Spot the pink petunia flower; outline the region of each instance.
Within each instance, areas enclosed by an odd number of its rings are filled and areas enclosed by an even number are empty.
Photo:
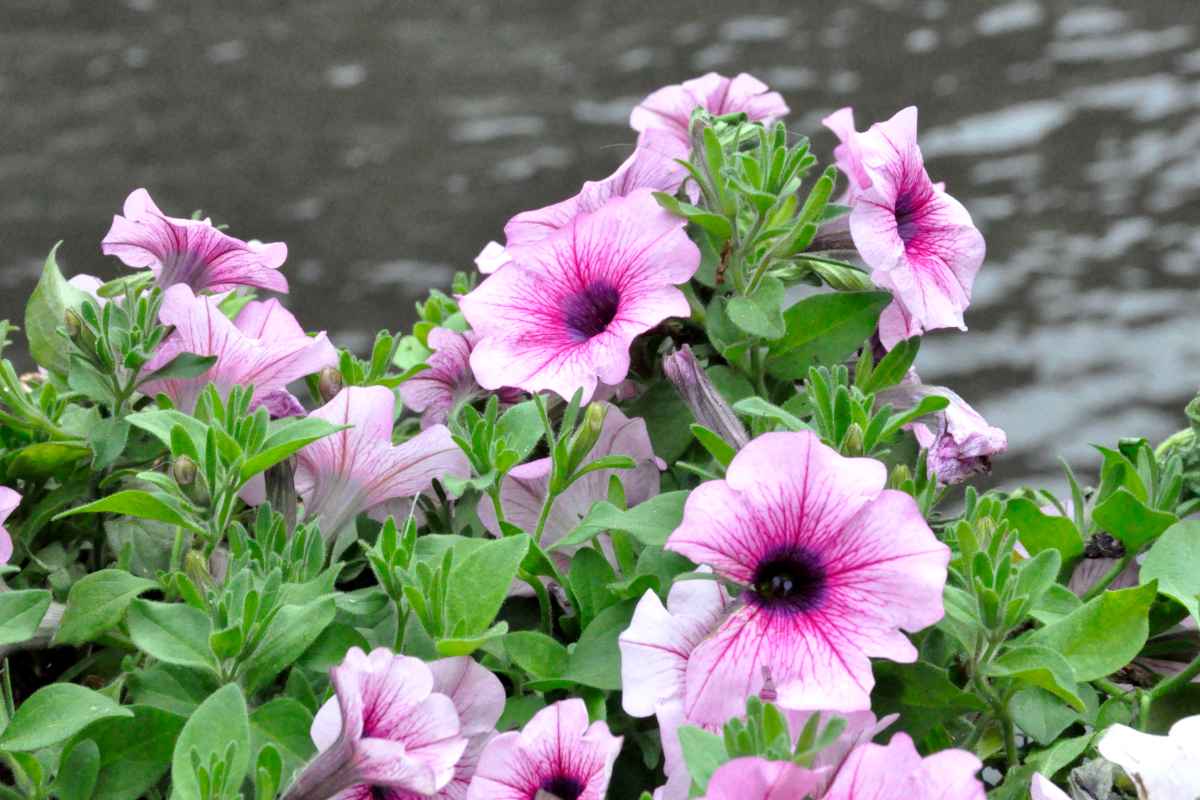
[[[680,84],[663,87],[650,94],[631,112],[630,127],[640,132],[656,129],[666,130],[690,150],[689,130],[692,113],[699,107],[716,116],[744,112],[749,120],[770,123],[790,112],[781,95],[756,78],[746,73],[730,78],[711,72]]]
[[[167,217],[154,203],[146,189],[140,188],[130,194],[124,205],[124,216],[116,215],[101,247],[103,254],[117,257],[129,267],[150,268],[163,288],[180,283],[188,285],[195,291],[226,292],[241,285],[285,293],[289,290],[287,280],[279,270],[288,255],[285,243],[263,244],[243,241],[225,234],[209,221]]]
[[[712,568],[721,577],[741,585],[740,606],[689,656],[684,713],[691,719],[716,725],[741,712],[747,697],[761,692],[768,681],[773,684],[777,705],[784,709],[846,711],[867,709],[873,681],[871,656],[912,663],[918,654],[902,631],[917,631],[938,621],[943,615],[942,595],[951,551],[933,535],[911,496],[886,489],[886,468],[878,460],[843,457],[808,432],[766,434],[750,442],[731,462],[725,479],[701,484],[688,498],[681,525],[669,536],[666,548]]]
[[[843,109],[823,121],[843,142],[834,152],[840,169],[850,178],[850,234],[863,260],[871,267],[874,283],[893,292],[894,301],[881,316],[880,338],[888,350],[899,341],[929,330],[951,327],[966,330],[962,315],[969,304],[973,283],[985,254],[985,242],[964,206],[928,177],[917,141],[917,108],[909,107],[863,133],[855,132],[851,109]]]
[[[440,327],[429,331],[427,342],[433,352],[427,359],[428,369],[417,374],[400,385],[399,390],[406,407],[422,413],[421,424],[423,428],[446,422],[451,412],[460,405],[487,394],[475,381],[470,369],[469,358],[478,337],[472,330],[463,333]],[[522,395],[518,389],[502,388],[496,392],[502,405],[518,403]]]
[[[434,691],[450,697],[459,715],[462,736],[467,737],[468,744],[455,766],[454,777],[434,797],[438,800],[465,800],[469,786],[485,747],[497,733],[496,725],[505,708],[506,696],[504,687],[495,675],[469,657],[455,657],[438,660],[428,664],[434,678]],[[403,794],[391,800],[417,800],[424,796]]]
[[[542,792],[566,800],[603,800],[610,780],[614,763],[620,751],[622,739],[611,734],[606,722],[600,721],[590,724],[583,700],[573,698],[558,702],[538,712],[521,731],[499,734],[488,743],[481,756],[467,794],[467,800],[530,800]]]
[[[319,752],[298,776],[285,795],[288,800],[304,800],[337,796],[342,800],[367,800],[375,795],[372,786],[390,800],[437,794],[454,780],[456,766],[469,743],[453,699],[438,691],[434,670],[419,659],[395,654],[383,647],[368,654],[353,646],[341,664],[330,671],[335,694],[317,713],[311,727],[311,737]]]
[[[1098,752],[1107,760],[1119,765],[1140,790],[1138,795],[1154,800],[1189,800],[1200,796],[1200,770],[1196,769],[1200,754],[1200,714],[1176,720],[1165,736],[1148,734],[1119,724],[1111,726],[1101,737],[1097,745]]]
[[[293,316],[276,300],[248,302],[233,322],[220,311],[218,298],[195,295],[188,285],[178,284],[166,289],[160,314],[161,323],[175,327],[145,368],[146,373],[154,371],[181,353],[217,356],[217,362],[199,378],[154,380],[140,390],[150,396],[160,393],[168,395],[179,409],[189,413],[194,409],[197,397],[207,383],[214,383],[222,396],[235,386],[254,385],[254,400],[261,401],[296,380],[337,363],[337,353],[323,332],[314,337],[307,336]]]
[[[3,524],[21,502],[21,495],[12,489],[0,486],[0,565],[7,564],[13,554],[13,543],[10,535]]]
[[[1071,798],[1061,789],[1040,773],[1035,773],[1031,783],[1031,800],[1071,800]]]
[[[434,480],[451,474],[465,478],[469,473],[468,461],[444,425],[434,425],[399,446],[391,444],[396,397],[386,387],[345,387],[329,402],[309,415],[349,428],[309,444],[297,454],[296,487],[304,502],[306,518],[317,521],[324,537],[333,538],[360,513],[394,498],[410,498],[428,489]]]
[[[510,385],[534,392],[548,389],[568,399],[580,388],[586,402],[600,383],[617,384],[626,378],[630,364],[629,349],[634,338],[669,317],[690,315],[687,299],[675,285],[688,281],[699,267],[700,251],[683,230],[684,221],[661,209],[648,190],[639,190],[628,196],[614,199],[595,212],[577,217],[566,227],[516,253],[517,260],[492,275],[459,302],[463,314],[481,338],[469,358],[477,382],[487,390]]]

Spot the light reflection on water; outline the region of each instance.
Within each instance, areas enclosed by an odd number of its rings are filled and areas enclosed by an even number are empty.
[[[292,306],[310,328],[328,328],[340,342],[361,346],[377,328],[408,325],[413,301],[429,286],[444,286],[513,213],[573,194],[583,180],[606,176],[629,151],[628,111],[646,91],[709,69],[753,71],[784,93],[793,109],[791,129],[813,135],[822,154],[832,146],[818,119],[850,102],[865,123],[913,102],[921,106],[923,146],[931,169],[972,210],[990,244],[965,335],[931,336],[922,355],[923,377],[952,385],[1009,433],[1013,452],[996,466],[1005,481],[1048,472],[1058,451],[1086,459],[1086,444],[1135,433],[1162,436],[1179,424],[1179,408],[1200,382],[1194,308],[1200,245],[1200,3],[1077,3],[1070,0],[750,3],[729,14],[717,3],[401,2],[394,0],[320,0],[275,6],[130,0],[121,5],[62,0],[10,0],[0,14],[0,240],[4,246],[0,314],[15,318],[50,244],[62,236],[64,268],[113,276],[121,267],[98,257],[98,242],[129,188],[146,184],[166,210],[183,215],[199,205],[242,235],[289,242]]]

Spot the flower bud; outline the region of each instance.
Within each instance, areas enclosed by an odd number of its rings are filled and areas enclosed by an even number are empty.
[[[853,422],[847,429],[842,442],[842,450],[845,455],[852,456],[860,456],[864,454],[864,433],[862,428],[857,422]]]
[[[318,390],[324,402],[330,402],[344,387],[344,382],[342,374],[335,367],[325,367],[319,372]]]
[[[202,552],[195,550],[189,550],[184,559],[184,572],[197,587],[209,586],[213,583],[211,574],[209,570],[207,561]]]
[[[912,473],[910,468],[905,464],[897,464],[891,471],[888,482],[888,487],[894,489],[901,489],[906,483],[912,479]]]
[[[750,440],[745,428],[699,364],[689,346],[685,345],[680,350],[665,357],[663,361],[664,373],[690,410],[697,423],[707,428],[737,449],[744,447]]]
[[[581,466],[599,439],[608,409],[608,404],[594,402],[589,404],[584,413],[583,418],[579,426],[573,434],[568,447],[568,465],[567,474],[569,475]]]
[[[181,455],[174,460],[171,469],[171,473],[172,477],[179,486],[183,487],[190,486],[195,480],[198,473],[198,468],[196,463],[189,457],[185,455]]]
[[[76,341],[80,336],[83,330],[82,319],[75,310],[67,308],[65,312],[64,317],[64,325],[69,338]]]

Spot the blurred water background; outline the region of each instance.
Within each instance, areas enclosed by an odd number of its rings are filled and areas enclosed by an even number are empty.
[[[921,108],[921,139],[929,171],[967,205],[987,237],[989,252],[967,320],[970,333],[929,336],[921,356],[922,378],[954,387],[1010,436],[1010,453],[996,462],[996,478],[1005,483],[1054,475],[1057,454],[1092,465],[1087,446],[1135,433],[1159,438],[1182,425],[1181,407],[1200,385],[1196,297],[1200,226],[1200,3],[1169,0],[1096,4],[1063,0],[780,1],[774,2],[505,0],[501,2],[369,0],[2,0],[0,18],[0,314],[17,321],[49,247],[60,237],[63,270],[115,277],[124,267],[99,255],[98,243],[130,189],[145,185],[168,213],[184,216],[201,207],[238,236],[289,243],[290,305],[309,329],[328,329],[337,343],[362,348],[377,329],[410,325],[413,302],[431,286],[445,287],[514,213],[572,195],[584,180],[605,177],[631,150],[628,111],[649,90],[711,70],[754,73],[786,96],[792,130],[810,135],[826,161],[833,143],[818,121],[831,110],[852,103],[863,126],[913,102]]]

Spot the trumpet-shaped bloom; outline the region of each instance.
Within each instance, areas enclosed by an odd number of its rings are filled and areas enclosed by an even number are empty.
[[[604,721],[589,724],[586,706],[582,700],[573,698],[558,702],[538,712],[521,731],[499,734],[490,741],[483,751],[467,794],[467,800],[531,800],[543,792],[564,800],[603,800],[610,780],[614,763],[621,747],[621,738],[613,736]]]
[[[699,107],[716,116],[744,112],[749,120],[769,123],[787,114],[789,110],[781,95],[756,78],[746,73],[730,78],[711,72],[680,84],[663,87],[650,94],[631,113],[630,126],[640,132],[662,128],[690,149],[689,127],[692,114]]]
[[[311,736],[320,754],[298,776],[288,795],[303,797],[371,798],[373,786],[392,799],[434,795],[453,781],[456,765],[469,744],[453,699],[437,690],[434,671],[420,659],[399,655],[381,647],[368,654],[353,646],[342,663],[331,670],[331,679],[336,695],[319,710],[312,723]]]
[[[295,319],[277,300],[248,302],[233,322],[220,311],[218,298],[195,295],[188,285],[176,284],[165,291],[159,320],[175,327],[145,368],[149,374],[183,352],[217,357],[216,363],[202,376],[189,379],[167,379],[148,382],[141,390],[148,395],[164,393],[184,412],[193,411],[199,392],[211,381],[223,396],[233,387],[253,384],[255,401],[262,401],[273,393],[285,389],[288,384],[337,362],[337,353],[323,332],[314,337],[308,337]]]
[[[417,374],[400,385],[399,390],[406,407],[422,413],[421,424],[423,428],[446,422],[450,413],[459,405],[486,394],[475,381],[470,369],[469,358],[478,337],[473,331],[462,333],[444,328],[435,328],[429,332],[427,340],[433,352],[427,359],[428,369]],[[512,404],[520,401],[521,393],[516,389],[502,388],[497,391],[501,404]]]
[[[348,428],[307,445],[297,454],[296,487],[304,502],[306,518],[317,521],[324,537],[333,538],[360,513],[391,499],[412,497],[430,488],[432,481],[448,474],[465,477],[469,474],[468,462],[444,425],[434,425],[400,445],[392,445],[392,429],[395,410],[395,395],[385,387],[345,387],[329,402],[309,415]]]
[[[103,254],[115,256],[131,268],[150,268],[163,288],[179,283],[187,284],[195,291],[225,292],[241,285],[287,293],[288,281],[279,270],[288,255],[285,243],[262,244],[243,241],[222,232],[207,219],[199,220],[168,217],[153,202],[147,190],[140,188],[130,194],[124,205],[124,216],[116,215],[101,247]]]
[[[17,492],[7,487],[0,487],[0,565],[7,564],[12,555],[13,545],[11,537],[3,524],[20,503],[21,495]]]
[[[880,338],[889,349],[899,341],[929,330],[951,327],[966,330],[962,315],[969,304],[973,282],[986,252],[983,238],[964,206],[928,177],[917,141],[917,108],[909,107],[863,133],[855,132],[851,109],[844,109],[824,120],[843,143],[834,151],[839,168],[850,178],[850,230],[853,241],[864,261],[871,267],[874,283],[893,292],[894,301],[881,316]]]
[[[666,548],[713,568],[718,575],[741,585],[740,606],[689,657],[684,712],[690,719],[718,724],[742,711],[746,697],[760,693],[769,680],[783,709],[867,710],[873,682],[871,656],[911,663],[918,653],[902,631],[915,631],[937,622],[943,615],[942,595],[950,552],[932,533],[910,495],[884,489],[887,469],[878,460],[843,458],[808,432],[767,434],[751,442],[732,460],[724,480],[705,482],[689,495],[681,525],[669,536]]]
[[[1200,771],[1195,767],[1200,760],[1200,715],[1178,720],[1164,737],[1143,733],[1122,725],[1112,725],[1096,746],[1104,758],[1120,766],[1148,800],[1180,800],[1200,797]]]
[[[581,388],[585,402],[594,392],[598,382],[617,385],[628,375],[632,339],[669,317],[689,315],[688,301],[676,285],[689,280],[699,266],[700,253],[683,230],[684,221],[665,212],[644,188],[626,197],[615,198],[593,213],[577,217],[564,228],[514,253],[515,261],[492,275],[459,302],[461,310],[480,338],[469,359],[477,382],[488,390],[510,385],[534,392],[548,389],[567,399]]]

